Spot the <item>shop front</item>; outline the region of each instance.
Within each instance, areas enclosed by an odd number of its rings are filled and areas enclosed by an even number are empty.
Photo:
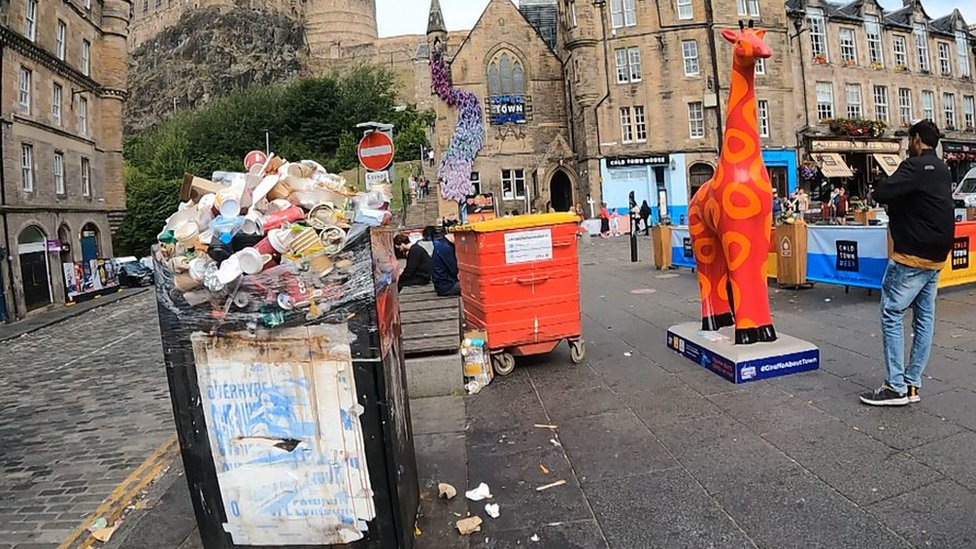
[[[814,200],[827,200],[833,187],[844,186],[847,190],[848,196],[852,199],[865,197],[870,189],[894,173],[901,162],[901,145],[898,139],[809,139],[807,147],[809,159],[800,166],[801,184]]]
[[[943,157],[951,172],[953,182],[958,183],[962,181],[968,172],[976,167],[976,142],[972,142],[951,140],[943,140],[941,144]]]
[[[798,170],[796,150],[762,150],[762,156],[767,168],[773,188],[780,197],[787,197],[797,189]]]
[[[645,199],[651,208],[653,222],[661,221],[662,215],[668,215],[675,223],[687,216],[688,195],[684,153],[666,154],[662,153],[630,156],[612,156],[604,158],[601,162],[602,182],[602,195],[609,208],[625,215],[629,207],[629,196],[632,191],[639,207]]]

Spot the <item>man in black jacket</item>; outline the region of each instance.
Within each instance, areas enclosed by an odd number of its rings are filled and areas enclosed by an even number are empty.
[[[431,260],[427,252],[419,243],[411,245],[410,238],[402,234],[397,234],[394,238],[394,246],[397,256],[406,259],[406,265],[400,275],[398,283],[398,289],[408,286],[422,286],[431,283]]]
[[[954,207],[949,184],[951,176],[948,167],[935,153],[941,133],[931,120],[922,120],[909,129],[909,158],[902,163],[894,174],[875,189],[873,198],[888,207],[890,234],[894,244],[894,252],[888,264],[882,286],[881,311],[886,373],[885,383],[878,390],[862,394],[859,399],[866,404],[896,406],[920,401],[921,376],[929,358],[935,323],[935,306],[939,276],[954,242]],[[914,337],[907,369],[904,360],[904,315],[909,308],[913,308],[913,325]]]

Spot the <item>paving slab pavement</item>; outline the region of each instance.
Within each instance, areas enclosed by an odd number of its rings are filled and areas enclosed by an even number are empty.
[[[919,404],[895,410],[861,406],[855,394],[877,386],[882,380],[877,293],[820,285],[806,291],[769,289],[777,329],[819,345],[824,363],[820,371],[736,386],[673,353],[665,344],[665,330],[672,324],[694,320],[699,313],[696,279],[688,270],[660,273],[644,263],[630,264],[626,239],[585,244],[581,249],[583,326],[588,348],[585,364],[572,365],[565,344],[548,356],[521,359],[513,375],[497,379],[478,395],[439,401],[428,399],[412,403],[422,498],[417,548],[699,548],[926,548],[965,549],[976,546],[976,483],[972,459],[976,452],[976,366],[972,359],[971,312],[976,302],[976,292],[965,288],[944,292],[940,298],[935,346]],[[498,519],[488,518],[482,503],[464,501],[463,491],[487,482],[502,513]],[[192,511],[175,494],[145,518],[180,512],[184,531]],[[483,532],[459,537],[452,524],[468,512],[484,518]],[[436,483],[448,479],[461,493],[453,502],[436,501]],[[197,549],[200,541],[190,532],[176,547]],[[122,547],[148,547],[120,531]],[[566,483],[541,492],[535,489],[558,479]],[[170,489],[186,491],[182,477]]]

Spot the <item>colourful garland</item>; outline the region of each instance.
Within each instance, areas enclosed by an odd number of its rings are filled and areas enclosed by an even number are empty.
[[[470,178],[475,159],[484,144],[483,112],[478,97],[473,93],[452,87],[449,68],[441,52],[434,50],[431,67],[433,87],[437,96],[449,106],[458,110],[458,118],[455,133],[448,148],[443,157],[439,171],[441,195],[446,199],[461,203],[474,191]]]

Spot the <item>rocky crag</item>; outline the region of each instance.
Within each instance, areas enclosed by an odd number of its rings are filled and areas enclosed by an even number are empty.
[[[278,12],[249,9],[224,10],[217,6],[190,12],[176,24],[166,29],[131,52],[125,125],[127,135],[149,128],[178,111],[196,108],[237,89],[289,80],[302,76],[307,53],[304,31],[299,21]]]

